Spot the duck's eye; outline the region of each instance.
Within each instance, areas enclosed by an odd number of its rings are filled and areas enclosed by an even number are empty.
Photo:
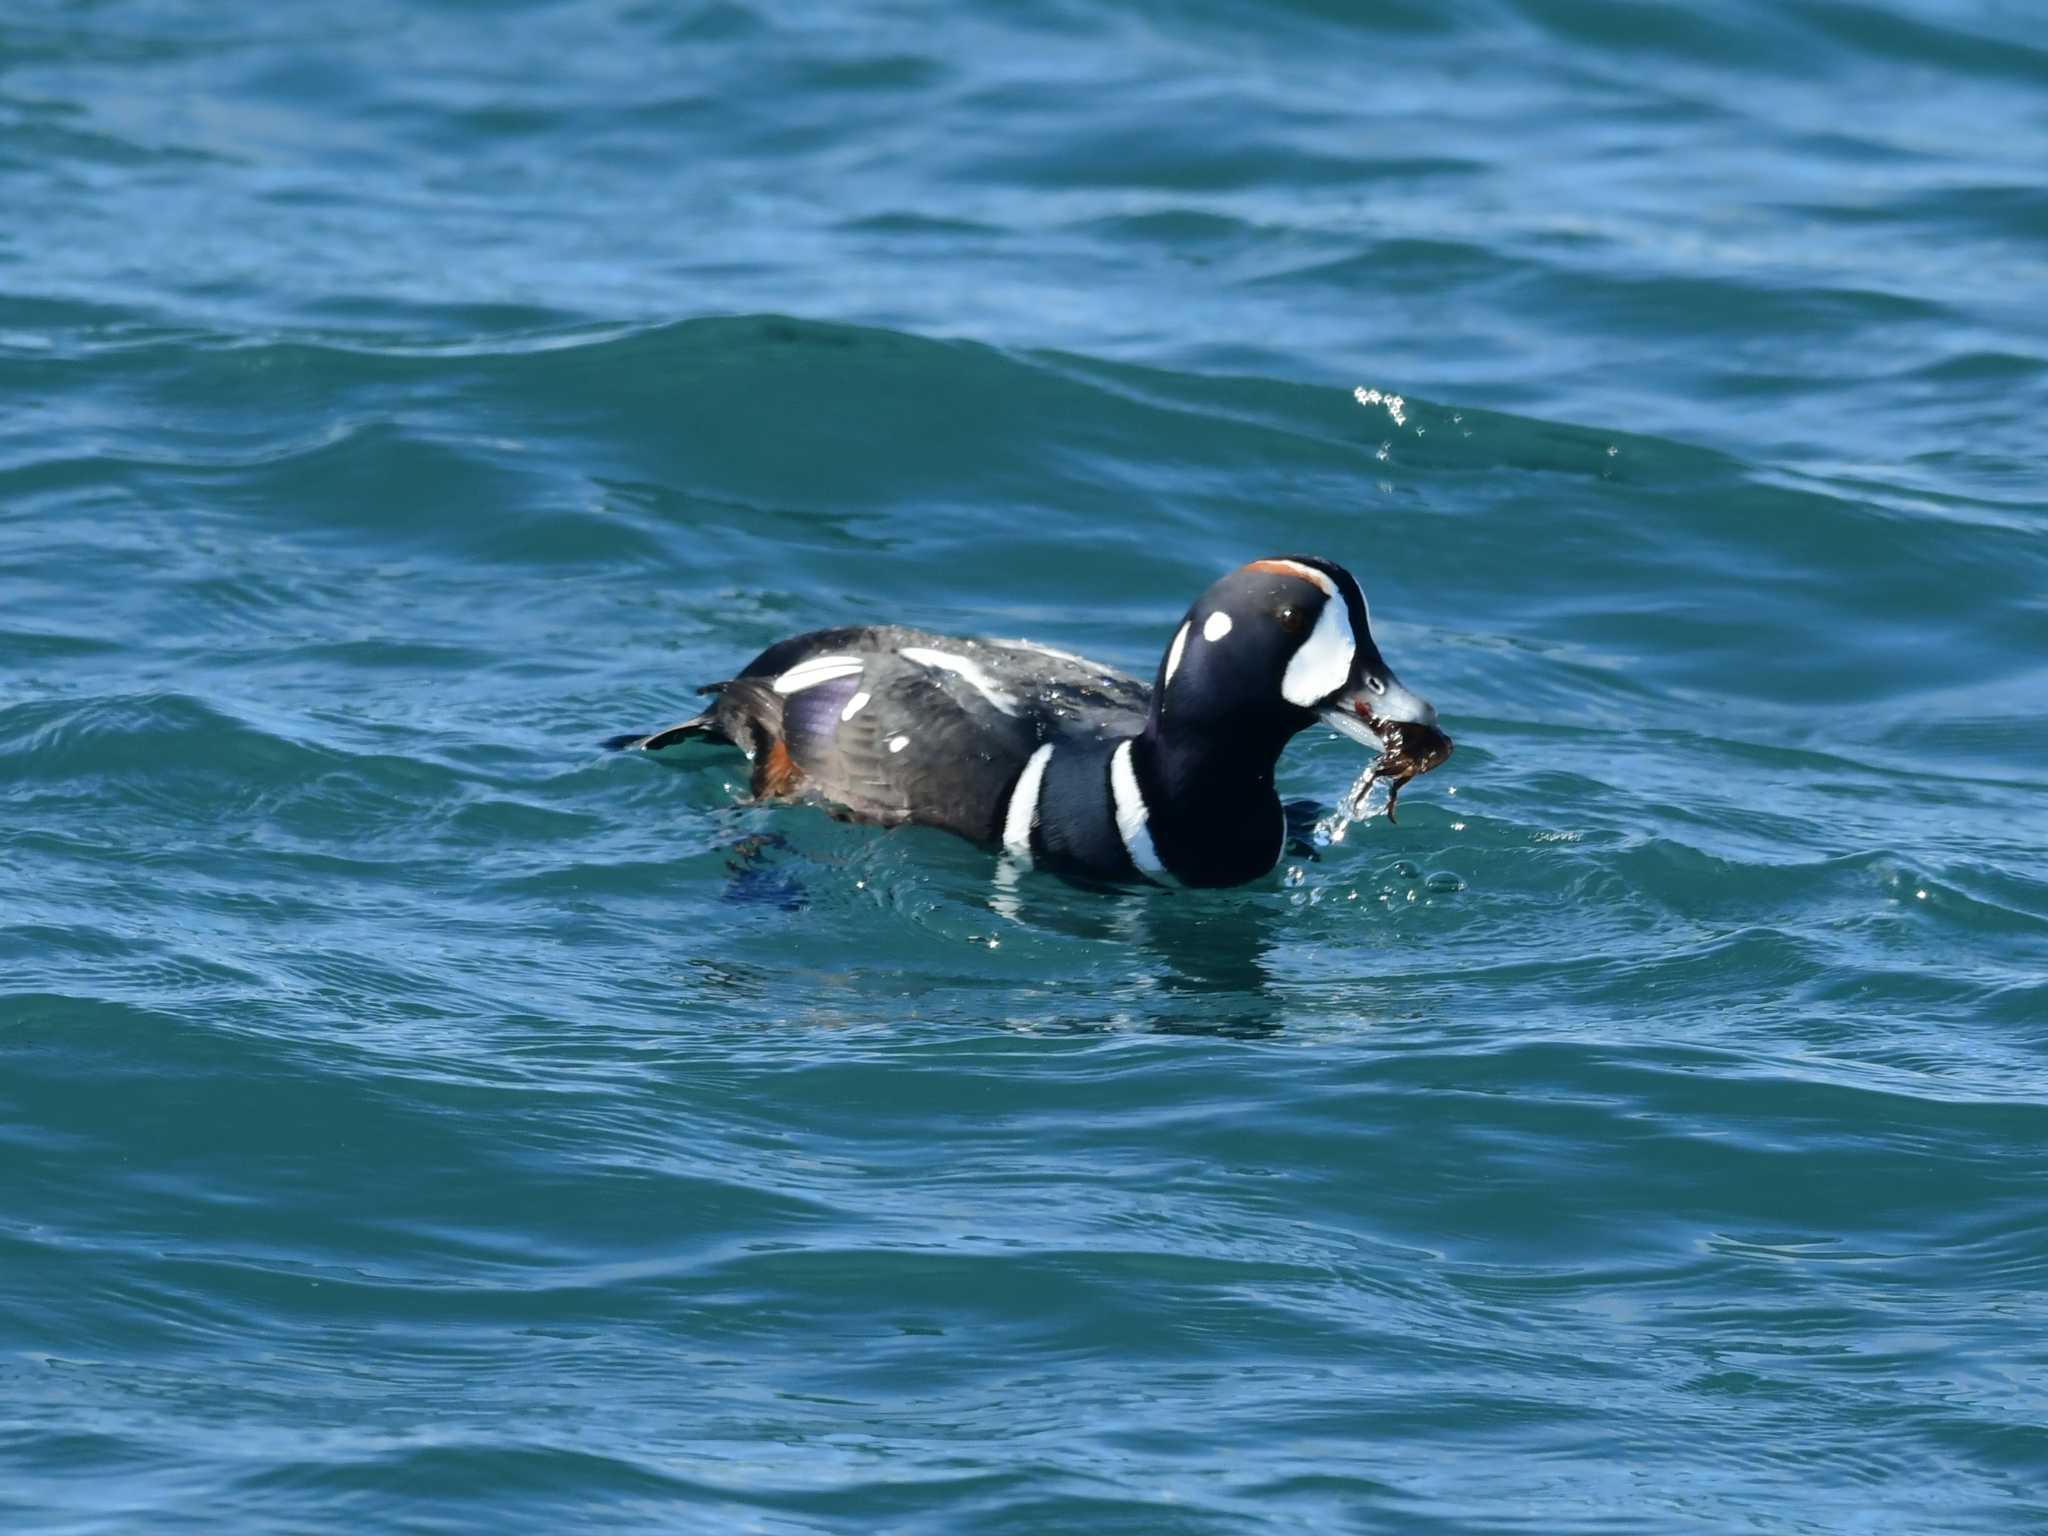
[[[1275,614],[1276,620],[1287,633],[1298,636],[1308,628],[1308,616],[1302,609],[1289,604],[1278,609]]]

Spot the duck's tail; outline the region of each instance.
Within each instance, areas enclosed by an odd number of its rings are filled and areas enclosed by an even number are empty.
[[[618,751],[634,750],[659,751],[678,744],[692,737],[701,737],[709,742],[728,743],[730,739],[718,723],[716,705],[680,722],[650,734],[630,733],[609,737],[602,744],[607,750]],[[699,688],[700,692],[715,694],[723,689],[726,684],[718,683]]]

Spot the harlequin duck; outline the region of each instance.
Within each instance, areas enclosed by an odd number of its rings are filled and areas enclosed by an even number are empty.
[[[738,745],[752,762],[752,795],[762,800],[817,798],[857,821],[936,826],[1073,879],[1221,887],[1254,879],[1276,866],[1288,829],[1274,785],[1275,762],[1289,739],[1319,718],[1383,755],[1375,771],[1397,784],[1440,763],[1452,751],[1430,703],[1401,685],[1371,639],[1367,603],[1354,577],[1323,558],[1295,556],[1255,561],[1217,580],[1192,605],[1168,645],[1151,688],[1083,657],[1031,643],[960,640],[891,625],[806,632],[767,648],[734,679],[699,690],[717,695],[711,708],[662,732],[613,738],[611,748],[657,751],[694,739]]]

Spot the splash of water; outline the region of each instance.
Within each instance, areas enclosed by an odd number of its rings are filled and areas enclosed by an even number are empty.
[[[1392,785],[1379,775],[1380,762],[1376,758],[1364,770],[1332,810],[1317,821],[1313,829],[1314,841],[1319,848],[1344,842],[1351,824],[1387,813],[1393,794]]]

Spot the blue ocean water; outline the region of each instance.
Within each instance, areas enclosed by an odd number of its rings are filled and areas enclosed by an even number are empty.
[[[1601,0],[985,0],[957,5],[366,0],[352,8],[20,0],[0,18],[0,1511],[7,1531],[2039,1532],[2048,1521],[2048,52],[2035,6],[1998,0],[1796,0],[1685,8]],[[1032,878],[1007,895],[964,843],[746,806],[734,758],[672,769],[595,746],[690,709],[693,689],[794,629],[888,619],[1077,648],[1147,675],[1190,596],[1238,561],[1317,550],[1361,574],[1389,660],[1440,708],[1459,751],[1383,818],[1240,892],[1102,895]],[[1319,734],[1290,751],[1282,790],[1332,800],[1364,767],[1356,746]]]

